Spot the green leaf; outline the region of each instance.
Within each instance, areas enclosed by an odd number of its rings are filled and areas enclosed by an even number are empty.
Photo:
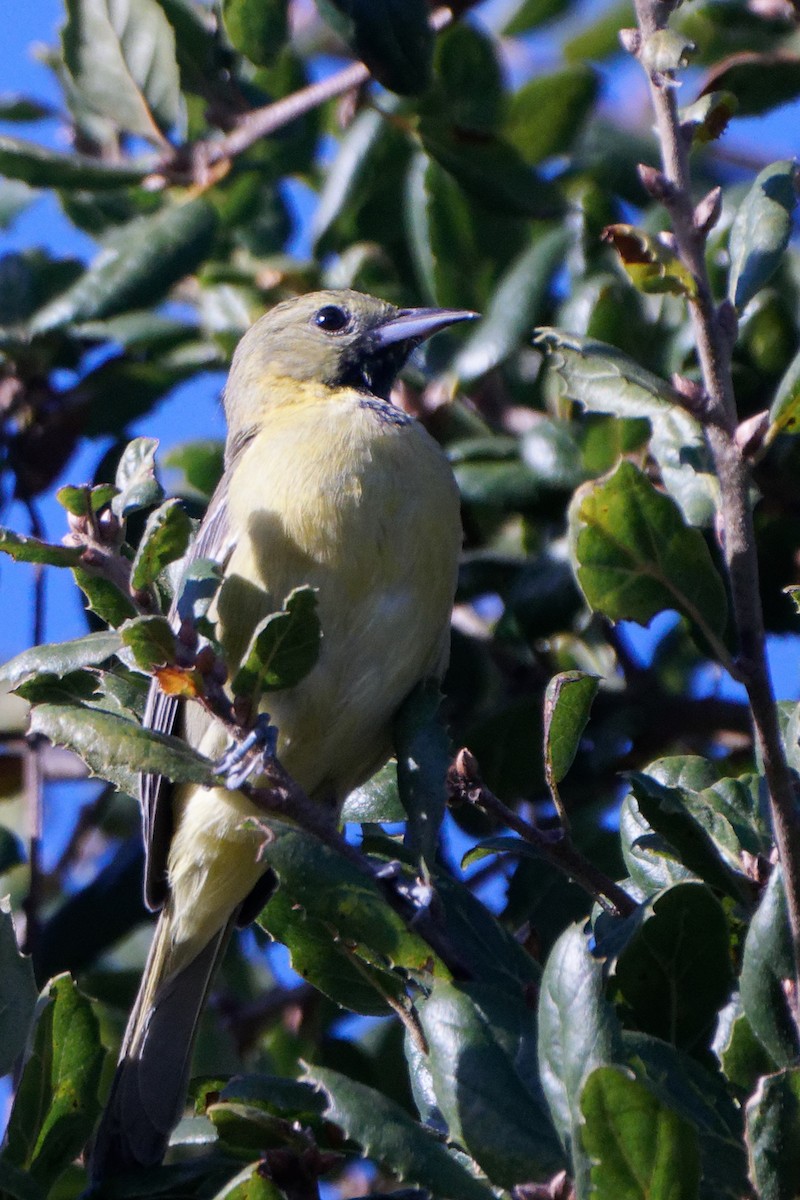
[[[329,1069],[315,1065],[307,1068],[302,1079],[324,1090],[327,1100],[325,1114],[328,1119],[341,1127],[347,1136],[363,1148],[365,1155],[386,1166],[396,1178],[428,1189],[443,1200],[492,1200],[493,1192],[487,1183],[473,1176],[462,1162],[450,1154],[433,1132],[422,1126],[398,1105],[377,1091]]]
[[[643,473],[624,460],[613,474],[601,482],[583,485],[576,494],[570,512],[571,532],[577,579],[590,606],[613,620],[628,619],[644,625],[661,610],[675,609],[686,617],[712,645],[724,632],[728,614],[724,587],[712,561],[706,542],[700,532],[685,525],[677,505],[667,496],[658,492]]]
[[[317,601],[315,588],[300,587],[293,590],[286,599],[280,612],[270,614],[257,626],[240,667],[233,679],[232,688],[234,694],[256,697],[262,693],[295,686],[312,670],[318,658],[322,632],[316,611]]]
[[[598,77],[590,67],[580,64],[551,74],[540,75],[527,82],[511,96],[502,131],[505,138],[521,155],[528,164],[535,165],[554,154],[567,152],[579,134],[583,123],[591,111],[598,92]]]
[[[641,1083],[645,1084],[656,1098],[690,1123],[698,1134],[704,1197],[735,1200],[747,1194],[747,1164],[743,1138],[743,1119],[738,1097],[733,1094],[720,1074],[692,1056],[648,1035],[625,1031],[622,1036],[624,1056]]]
[[[173,285],[196,269],[206,259],[211,247],[217,222],[214,208],[206,199],[199,197],[180,203],[168,204],[155,214],[136,219],[117,231],[100,254],[73,286],[37,313],[31,324],[31,332],[40,334],[68,324],[106,317],[159,302]]]
[[[169,622],[165,617],[159,615],[137,616],[126,621],[119,627],[119,635],[123,644],[129,648],[137,665],[144,670],[149,671],[155,668],[175,664],[177,651],[176,639]]]
[[[214,1194],[213,1200],[281,1200],[286,1194],[268,1176],[267,1169],[262,1161],[250,1164],[239,1172]]]
[[[0,173],[9,179],[19,180],[36,187],[101,190],[122,188],[140,183],[152,168],[145,162],[109,163],[77,153],[64,153],[7,135],[0,135]]]
[[[4,897],[0,901],[0,1075],[5,1075],[13,1069],[15,1061],[24,1048],[35,1007],[37,992],[31,959],[20,954],[16,938],[9,899]]]
[[[0,98],[0,120],[15,122],[33,122],[43,120],[57,115],[55,110],[34,98],[18,93],[5,93]]]
[[[77,516],[86,516],[89,512],[96,513],[109,504],[117,493],[117,488],[113,485],[103,484],[96,486],[76,486],[68,485],[61,488],[56,492],[56,500],[71,514]]]
[[[780,433],[795,433],[800,431],[800,352],[792,360],[778,386],[769,414],[770,423],[765,439],[767,446]]]
[[[750,924],[745,942],[740,980],[740,993],[744,1012],[754,1032],[775,1063],[782,1067],[791,1066],[796,1060],[798,1049],[797,1032],[790,1013],[786,987],[787,981],[794,979],[794,969],[786,901],[780,867],[775,866]]]
[[[568,927],[556,942],[548,958],[542,978],[539,1001],[539,1064],[542,1085],[554,1124],[565,1147],[572,1157],[576,1181],[579,1185],[588,1182],[588,1163],[582,1153],[579,1136],[581,1122],[580,1099],[584,1083],[594,1069],[614,1060],[619,1034],[615,1014],[604,995],[602,962],[591,954],[583,922]]]
[[[603,239],[613,245],[619,256],[625,270],[636,287],[647,295],[665,293],[692,298],[696,295],[696,282],[691,272],[676,253],[660,238],[629,224],[611,224],[603,230]]]
[[[406,812],[400,799],[397,776],[397,763],[391,759],[368,781],[350,793],[344,803],[341,814],[341,820],[345,823],[351,822],[368,823],[389,823],[402,822],[406,816]]]
[[[730,822],[717,806],[686,788],[673,786],[654,763],[647,774],[631,773],[630,780],[639,811],[654,831],[666,840],[680,862],[690,871],[712,887],[740,903],[749,903],[753,892],[744,877],[741,856],[742,847]]]
[[[702,92],[726,90],[735,95],[738,103],[737,115],[741,117],[759,116],[794,100],[800,95],[800,57],[790,53],[758,53],[749,49],[732,55],[715,64],[714,68],[706,75]]]
[[[740,995],[737,991],[726,1006],[721,1010],[713,1041],[712,1048],[719,1060],[722,1071],[727,1079],[743,1092],[749,1094],[754,1090],[760,1076],[771,1074],[775,1069],[775,1064],[757,1038],[742,1008]]]
[[[579,404],[588,412],[607,413],[626,418],[647,418],[652,426],[651,451],[660,468],[665,485],[680,506],[690,525],[711,525],[716,511],[718,486],[701,425],[680,406],[680,400],[670,385],[644,368],[617,348],[591,338],[580,338],[552,329],[540,329],[534,342],[547,353],[550,367],[557,377],[560,395]]]
[[[568,671],[554,676],[547,685],[544,701],[545,767],[547,778],[557,784],[563,780],[572,765],[599,686],[599,677],[578,671]]]
[[[56,745],[66,746],[83,759],[92,774],[111,781],[122,791],[135,796],[137,787],[136,774],[160,774],[174,782],[191,782],[211,787],[217,782],[211,763],[180,739],[144,729],[135,722],[113,714],[83,706],[44,704],[36,707],[31,713],[30,726],[31,733],[41,733]]]
[[[487,311],[457,355],[451,369],[461,380],[471,380],[494,368],[520,347],[521,343],[526,340],[548,301],[549,290],[555,274],[562,265],[571,237],[568,230],[558,228],[545,232],[516,258],[501,277],[493,294]]]
[[[657,1099],[644,1084],[621,1067],[600,1066],[592,1073],[584,1087],[581,1104],[585,1120],[581,1135],[584,1148],[594,1161],[591,1170],[592,1196],[602,1200],[697,1200],[700,1184],[700,1165],[697,1133],[691,1124]]]
[[[193,529],[191,520],[179,500],[171,499],[164,503],[149,516],[132,565],[131,574],[131,587],[138,590],[147,588],[169,564],[182,558],[186,553]]]
[[[620,995],[632,1014],[637,1027],[678,1046],[691,1047],[709,1027],[729,995],[731,976],[728,926],[722,907],[707,887],[699,882],[682,882],[662,891],[649,905],[616,961],[614,976]]]
[[[736,213],[729,237],[730,274],[729,297],[740,312],[753,297],[771,278],[780,264],[789,241],[792,227],[792,216],[797,200],[797,164],[792,160],[784,160],[773,164],[760,172]]]
[[[677,852],[666,839],[655,832],[640,810],[635,797],[631,792],[623,801],[620,811],[620,838],[623,857],[631,877],[644,893],[649,894],[675,883],[695,878],[694,873],[679,860]]]
[[[164,467],[182,472],[182,489],[209,500],[222,475],[224,464],[224,443],[218,439],[199,439],[172,447],[162,460]]]
[[[445,782],[450,760],[449,739],[439,711],[442,697],[437,681],[430,680],[418,685],[404,702],[395,717],[393,729],[397,761],[397,782],[399,795],[407,817],[406,844],[413,857],[431,869],[435,861],[440,828],[444,817],[446,802]]]
[[[524,161],[511,144],[496,136],[458,130],[440,117],[422,117],[418,131],[424,150],[456,179],[463,189],[489,210],[518,217],[545,219],[560,216],[564,207],[564,201],[555,185],[542,179]]]
[[[19,562],[28,562],[59,566],[71,566],[80,561],[83,552],[81,548],[46,543],[36,538],[18,534],[8,529],[0,528],[0,550]]]
[[[751,1180],[761,1200],[793,1200],[800,1192],[800,1069],[795,1067],[761,1079],[754,1094],[747,1102],[747,1139],[751,1170]]]
[[[29,1173],[14,1166],[3,1158],[0,1158],[0,1192],[5,1197],[10,1197],[14,1200],[45,1200],[47,1192],[31,1177]]]
[[[504,100],[503,81],[495,41],[473,26],[459,22],[452,25],[439,36],[436,43],[434,65],[437,85],[428,104],[431,109],[440,111],[443,105],[452,124],[462,130],[493,132],[500,120]]]
[[[386,88],[403,95],[418,94],[426,89],[430,81],[433,50],[433,34],[428,22],[428,11],[424,0],[316,0],[323,15],[348,43],[356,57],[365,63],[374,77]]]
[[[287,0],[223,0],[222,16],[225,29],[234,47],[258,66],[269,66],[277,56],[287,39]]]
[[[619,39],[620,29],[637,25],[633,2],[629,0],[619,0],[602,10],[599,16],[581,29],[564,43],[563,50],[564,56],[568,62],[601,61],[621,53],[622,49]]]
[[[138,437],[129,443],[125,448],[118,464],[115,481],[118,493],[112,501],[112,510],[119,518],[125,518],[135,511],[157,504],[163,498],[163,491],[155,476],[155,455],[158,445],[158,438]]]
[[[105,1054],[100,1041],[97,1021],[90,1004],[67,975],[62,975],[52,981],[42,998],[31,1050],[25,1064],[9,1122],[4,1157],[10,1164],[27,1170],[33,1179],[45,1186],[50,1186],[82,1149],[92,1129],[100,1108],[97,1092],[101,1069]]]
[[[163,144],[163,132],[175,126],[182,110],[174,31],[157,0],[131,0],[122,6],[109,0],[67,0],[67,21],[62,32],[64,61],[82,105],[102,117],[110,118],[122,129],[158,144]]]
[[[432,992],[419,1007],[419,1015],[429,1048],[429,1063],[437,1106],[447,1122],[449,1138],[464,1146],[493,1182],[511,1189],[515,1181],[548,1179],[563,1166],[563,1155],[550,1121],[537,1078],[535,1026],[522,994],[513,1004],[507,994],[483,983],[457,985],[436,979]]]
[[[679,115],[682,129],[690,132],[693,145],[703,145],[722,136],[731,118],[737,112],[738,104],[736,96],[726,90],[704,94],[694,103],[679,111]]]
[[[526,32],[540,25],[558,18],[568,10],[571,4],[571,0],[520,0],[503,27],[502,32],[504,36],[512,37]]]
[[[121,638],[114,632],[107,631],[90,634],[84,637],[63,642],[32,647],[16,656],[0,667],[0,682],[12,688],[22,681],[40,673],[63,675],[84,667],[100,665],[117,652],[121,644]]]
[[[89,571],[74,567],[73,574],[76,583],[86,597],[88,611],[95,613],[105,623],[115,628],[124,621],[137,615],[138,611],[131,597],[119,589],[115,584],[99,575],[93,575]]]

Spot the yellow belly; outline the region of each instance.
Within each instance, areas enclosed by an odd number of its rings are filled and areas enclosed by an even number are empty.
[[[232,664],[239,660],[259,619],[279,607],[291,588],[307,583],[317,589],[322,638],[318,664],[298,686],[265,697],[265,706],[279,732],[278,755],[289,772],[312,798],[338,804],[389,757],[391,717],[417,680],[443,672],[449,644],[449,622],[461,536],[457,493],[450,469],[438,446],[418,424],[392,422],[349,392],[335,402],[279,410],[248,447],[238,465],[229,503],[232,551],[225,575],[229,580],[219,614],[222,639]],[[206,941],[248,893],[264,869],[256,860],[260,838],[242,824],[254,810],[241,794],[194,788],[181,791],[169,866],[178,941]],[[203,729],[199,749],[213,757],[223,749],[224,735],[214,726]]]

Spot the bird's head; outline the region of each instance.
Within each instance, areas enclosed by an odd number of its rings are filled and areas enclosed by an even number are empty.
[[[329,388],[353,388],[386,398],[407,356],[420,342],[450,324],[474,318],[477,314],[467,311],[430,308],[399,309],[382,300],[350,289],[313,292],[280,303],[259,319],[243,337],[234,355],[225,401],[229,422],[237,423],[236,406],[271,381],[317,383]]]

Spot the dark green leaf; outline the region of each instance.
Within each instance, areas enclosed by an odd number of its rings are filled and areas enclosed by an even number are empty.
[[[151,411],[156,401],[164,399],[177,385],[206,368],[214,369],[219,363],[217,351],[206,342],[193,342],[174,354],[150,361],[133,361],[124,354],[108,359],[82,377],[70,394],[70,398],[85,411],[83,430],[85,437],[97,437],[107,434],[118,437],[121,429]],[[109,404],[109,396],[114,396],[114,405]]]
[[[448,735],[440,714],[441,695],[437,681],[429,681],[416,687],[398,711],[394,724],[394,739],[397,756],[397,780],[399,795],[407,817],[406,844],[413,857],[431,868],[435,860],[440,828],[444,817],[446,801],[445,782],[450,760]]]
[[[65,674],[83,667],[99,665],[116,653],[122,642],[115,632],[97,632],[84,637],[64,642],[32,647],[18,655],[0,667],[0,682],[12,687],[23,680],[40,673]]]
[[[447,1123],[450,1138],[464,1146],[493,1182],[511,1188],[516,1180],[545,1180],[563,1166],[563,1157],[540,1090],[536,1070],[536,1036],[534,1016],[521,993],[515,1005],[506,993],[484,984],[458,985],[438,980],[418,1011],[429,1048],[429,1062],[437,1105]]]
[[[16,1167],[4,1159],[0,1157],[0,1193],[5,1197],[10,1197],[14,1200],[45,1200],[47,1193],[26,1171]]]
[[[140,183],[151,168],[146,164],[133,161],[122,164],[106,163],[98,159],[75,153],[63,153],[20,139],[0,134],[0,173],[10,179],[19,180],[36,187],[81,188],[94,190],[115,189]]]
[[[283,1200],[285,1193],[269,1178],[262,1161],[250,1164],[239,1172],[214,1194],[213,1200]],[[267,1143],[263,1141],[258,1145],[262,1148],[266,1147]]]
[[[34,98],[17,93],[5,93],[0,98],[0,120],[14,122],[36,122],[57,115],[54,109]]]
[[[80,560],[83,549],[46,543],[36,538],[18,534],[8,529],[0,528],[0,551],[9,554],[15,561],[37,563],[59,566],[72,566]]]
[[[270,614],[256,628],[242,663],[233,680],[232,687],[235,694],[256,697],[262,693],[293,687],[313,669],[319,654],[321,628],[316,611],[317,601],[315,588],[300,587],[293,590],[286,599],[281,612]]]
[[[67,22],[62,32],[64,61],[81,105],[102,117],[111,119],[122,129],[158,144],[163,144],[163,132],[177,124],[180,113],[180,87],[173,30],[157,0],[133,0],[122,6],[103,0],[67,0]]]
[[[563,211],[564,202],[556,186],[538,176],[523,160],[514,147],[499,137],[455,129],[439,117],[421,119],[419,133],[425,151],[453,176],[468,194],[472,195],[489,210],[520,217],[546,219],[558,216]]]
[[[397,776],[397,763],[390,759],[372,778],[349,794],[342,809],[341,818],[343,822],[378,823],[390,823],[403,821],[407,814],[400,799]]]
[[[619,39],[620,29],[637,25],[633,2],[629,0],[620,0],[603,10],[596,18],[570,37],[564,44],[563,52],[567,62],[600,61],[621,53],[622,49]]]
[[[751,1167],[751,1179],[761,1200],[793,1200],[800,1192],[800,1069],[795,1067],[761,1079],[755,1093],[747,1103],[747,1138]]]
[[[30,731],[42,734],[55,744],[66,746],[81,757],[92,774],[111,781],[129,796],[137,793],[137,773],[162,775],[175,782],[191,782],[213,787],[216,778],[210,763],[180,739],[142,729],[137,723],[114,714],[75,705],[47,705],[39,705],[31,713]]]
[[[800,352],[792,360],[778,386],[774,400],[770,408],[770,424],[765,440],[768,445],[778,433],[795,433],[800,431]]]
[[[156,580],[158,576],[169,564],[183,558],[188,547],[192,531],[192,522],[179,500],[173,499],[165,502],[149,516],[131,568],[131,586],[135,589],[145,589]]]
[[[745,942],[740,981],[740,990],[743,1010],[754,1032],[775,1063],[782,1067],[793,1065],[798,1051],[797,1032],[790,1013],[786,987],[786,982],[795,978],[786,902],[780,868],[776,866],[773,870],[748,931]]]
[[[758,53],[748,49],[718,62],[705,78],[702,92],[726,90],[735,95],[738,104],[737,115],[743,117],[761,115],[792,101],[800,95],[800,57],[789,53]]]
[[[563,780],[574,760],[599,684],[599,677],[578,671],[570,671],[554,676],[547,685],[544,702],[545,753],[545,767],[548,778],[558,784]]]
[[[37,1182],[49,1187],[83,1147],[99,1112],[97,1090],[105,1052],[100,1042],[97,1021],[88,1000],[80,994],[69,976],[60,976],[51,982],[41,1001],[32,1048],[25,1064],[9,1122],[4,1156],[12,1165],[26,1169]]]
[[[434,89],[431,106],[440,112],[443,104],[451,123],[458,129],[491,132],[498,126],[502,111],[504,98],[502,75],[495,42],[477,28],[458,21],[437,38],[434,61],[435,75],[438,87]]]
[[[433,35],[428,22],[428,11],[424,0],[318,0],[318,6],[323,14],[346,40],[356,56],[365,63],[374,77],[385,87],[400,94],[417,94],[425,90],[430,80],[433,45]]]
[[[511,96],[503,128],[504,136],[519,152],[527,163],[534,165],[555,154],[564,153],[570,149],[594,103],[598,90],[597,76],[591,68],[581,64],[551,74],[539,76],[529,81]]]
[[[792,227],[792,216],[797,200],[797,164],[792,160],[784,160],[773,164],[760,172],[738,210],[734,219],[729,238],[730,273],[729,297],[740,311],[770,279],[780,264],[789,241]]]
[[[222,15],[225,29],[234,47],[257,65],[266,66],[273,62],[282,48],[287,36],[287,0],[223,0]]]
[[[173,664],[176,659],[176,639],[169,622],[165,617],[157,615],[136,617],[126,621],[119,627],[119,635],[123,644],[130,649],[136,664],[144,670]]]
[[[566,229],[553,229],[544,233],[514,261],[499,280],[486,313],[456,357],[451,369],[462,379],[470,380],[497,366],[527,340],[546,303],[554,275],[562,264],[571,236]]]
[[[641,471],[624,460],[613,474],[602,482],[584,485],[576,494],[570,516],[577,578],[590,606],[614,620],[629,619],[644,625],[661,610],[675,609],[687,617],[703,636],[713,642],[724,632],[727,616],[726,593],[702,534],[684,524],[678,506],[667,496],[658,492]]]
[[[603,232],[603,240],[613,245],[625,270],[633,283],[642,292],[648,294],[667,293],[692,299],[696,294],[696,280],[692,273],[669,243],[659,236],[650,234],[638,227],[625,223],[607,225]]]
[[[344,1130],[346,1136],[362,1146],[366,1155],[387,1166],[398,1179],[430,1189],[433,1194],[446,1200],[491,1200],[493,1193],[489,1185],[472,1175],[467,1167],[450,1154],[435,1135],[410,1117],[404,1109],[378,1092],[333,1071],[315,1065],[307,1068],[303,1078],[323,1090],[327,1097],[326,1117]]]
[[[112,509],[117,516],[124,518],[134,512],[158,503],[163,498],[163,491],[155,476],[155,453],[158,446],[158,439],[143,437],[137,437],[126,446],[118,465],[115,482],[119,492],[112,501]]]
[[[735,993],[731,1000],[720,1013],[712,1047],[719,1060],[723,1073],[736,1087],[749,1094],[753,1091],[760,1076],[771,1074],[775,1069],[775,1064],[757,1038],[743,1010],[739,993]]]
[[[14,690],[32,705],[43,703],[68,704],[77,704],[93,702],[99,697],[98,684],[98,677],[94,672],[87,670],[77,670],[64,674],[40,673],[20,683]]]
[[[159,302],[174,284],[196,269],[205,259],[210,249],[216,226],[216,213],[208,201],[199,197],[180,203],[169,204],[153,215],[139,218],[120,229],[75,284],[37,314],[31,325],[33,333],[42,333],[73,322],[80,322],[111,316],[131,308],[142,307]]]
[[[658,1100],[646,1086],[622,1068],[600,1066],[591,1074],[584,1088],[581,1105],[585,1120],[581,1133],[584,1148],[594,1161],[591,1170],[592,1195],[600,1200],[662,1200],[697,1200],[700,1184],[700,1165],[697,1133],[691,1124]]]
[[[37,992],[31,959],[20,954],[14,929],[9,901],[7,898],[0,900],[0,1075],[5,1075],[13,1069],[15,1061],[25,1045],[36,1002]]]
[[[738,101],[731,92],[720,91],[707,93],[694,103],[679,112],[682,129],[690,131],[693,145],[703,145],[722,136],[726,129],[731,118],[738,110]]]
[[[703,883],[685,882],[670,887],[655,898],[617,959],[614,975],[621,996],[633,1014],[637,1027],[678,1046],[691,1047],[708,1028],[729,995],[731,978],[728,926],[722,907]]]
[[[539,1062],[542,1085],[554,1124],[565,1147],[571,1155],[576,1179],[579,1185],[588,1183],[588,1163],[581,1151],[579,1132],[581,1122],[580,1099],[585,1081],[592,1070],[614,1060],[619,1034],[614,1011],[604,996],[602,963],[590,953],[584,923],[578,923],[565,930],[551,951],[542,977],[539,1004]]]

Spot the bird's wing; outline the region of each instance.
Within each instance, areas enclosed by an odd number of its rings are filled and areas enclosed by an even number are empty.
[[[142,774],[140,778],[140,796],[146,857],[145,874],[145,902],[152,911],[161,908],[168,894],[167,861],[173,832],[172,785],[158,774]],[[227,471],[214,493],[197,535],[184,561],[187,568],[195,559],[206,558],[224,564],[230,552]],[[156,680],[151,680],[143,721],[144,728],[167,734],[173,731],[178,717],[180,700],[162,692]],[[176,617],[176,605],[174,601],[170,616],[174,623]]]

